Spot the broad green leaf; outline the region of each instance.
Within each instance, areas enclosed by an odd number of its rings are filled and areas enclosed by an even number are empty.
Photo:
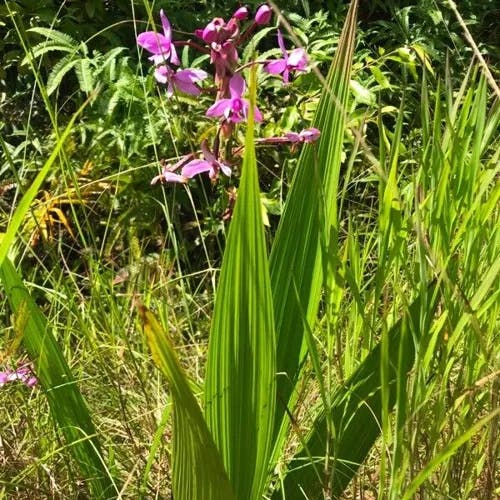
[[[248,122],[241,181],[233,219],[231,223],[222,265],[209,344],[205,398],[205,410],[208,423],[222,457],[236,496],[240,500],[261,499],[268,472],[275,402],[275,338],[272,301],[258,181],[254,142],[253,107],[255,103],[255,74],[251,72],[250,94],[251,110]]]
[[[284,493],[287,500],[291,500],[307,498],[311,500],[322,498],[322,491],[330,491],[334,498],[340,496],[355,474],[359,466],[363,462],[381,431],[382,408],[381,344],[377,344],[343,387],[339,388],[333,396],[331,411],[328,416],[333,424],[335,438],[331,444],[332,455],[330,458],[331,468],[326,475],[323,464],[328,441],[327,416],[324,411],[316,420],[302,450],[295,457],[291,463],[284,482],[284,492],[280,492],[275,495],[276,500]],[[402,385],[408,372],[412,367],[415,357],[415,342],[427,333],[437,301],[436,286],[431,285],[422,296],[415,300],[409,307],[406,314],[392,327],[388,334],[388,356],[391,361],[385,389],[389,396],[388,401],[389,408],[393,407],[397,398],[398,387]],[[310,457],[320,461],[316,464],[311,461]]]
[[[80,467],[80,471],[87,483],[93,498],[115,498],[118,491],[109,472],[106,468],[99,441],[86,404],[79,390],[58,344],[53,335],[46,319],[32,298],[10,260],[6,257],[0,267],[0,280],[4,285],[7,298],[16,318],[16,328],[22,339],[24,345],[34,366],[35,372],[48,400],[53,417],[64,437],[69,450]]]
[[[230,500],[234,498],[230,484],[219,454],[207,426],[200,408],[190,388],[189,384],[166,334],[152,313],[140,304],[138,310],[154,360],[166,377],[168,381],[174,404],[173,445],[173,468],[172,489],[174,498],[181,500]]]
[[[323,259],[323,255],[335,254],[338,225],[337,214],[337,197],[342,154],[351,67],[355,38],[356,15],[358,2],[353,0],[349,10],[336,54],[327,78],[327,85],[322,94],[313,125],[321,131],[321,137],[316,145],[306,145],[299,159],[296,172],[272,249],[270,259],[270,266],[277,338],[277,402],[276,434],[286,421],[284,405],[289,404],[299,373],[303,354],[304,316],[311,329],[316,319],[328,258]],[[275,447],[281,450],[285,433],[282,429]]]

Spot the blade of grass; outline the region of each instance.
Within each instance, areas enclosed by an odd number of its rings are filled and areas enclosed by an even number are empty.
[[[0,280],[4,285],[7,298],[15,315],[24,315],[22,319],[17,318],[16,325],[18,329],[22,325],[23,331],[19,333],[35,369],[36,374],[48,400],[52,414],[65,439],[70,452],[78,464],[82,475],[87,482],[93,498],[114,498],[118,490],[106,466],[102,456],[100,443],[87,406],[79,390],[57,342],[51,332],[47,320],[32,298],[10,260],[6,257],[0,266]]]
[[[328,417],[332,419],[336,434],[333,450],[331,477],[325,476],[323,482],[318,481],[315,464],[311,463],[308,457],[324,457],[324,452],[328,438],[327,416],[324,411],[317,419],[302,451],[295,456],[290,465],[290,469],[284,481],[284,498],[291,500],[307,498],[311,500],[319,498],[323,491],[329,491],[334,498],[340,496],[355,474],[359,466],[363,462],[381,431],[381,423],[383,407],[381,393],[381,344],[379,343],[371,352],[343,387],[339,388],[334,395],[331,412]],[[388,359],[400,361],[390,364],[387,383],[389,409],[393,407],[397,397],[398,379],[409,371],[413,364],[415,353],[415,340],[425,334],[429,326],[437,301],[436,286],[431,284],[424,297],[419,297],[410,306],[407,313],[388,332],[389,346]],[[275,499],[281,498],[282,492],[276,492]],[[422,317],[427,319],[422,327]]]
[[[201,499],[206,500],[216,500],[225,499],[230,500],[234,498],[230,484],[219,453],[216,447],[199,406],[167,336],[153,314],[144,305],[137,305],[138,310],[141,320],[154,361],[167,378],[174,403],[173,458],[173,468],[172,487],[173,495],[176,499],[185,500]]]
[[[233,219],[231,223],[222,265],[209,344],[205,398],[207,420],[222,457],[237,499],[257,499],[262,497],[269,466],[275,401],[275,337],[273,308],[263,224],[254,143],[254,122],[253,111],[255,104],[256,81],[255,68],[251,71],[250,94],[250,113],[247,130],[241,180]]]
[[[458,448],[465,444],[468,441],[488,423],[500,414],[500,409],[497,409],[479,420],[457,438],[451,442],[438,454],[433,457],[420,473],[413,479],[402,498],[402,500],[408,500],[415,498],[415,494],[420,485],[424,483],[438,466],[454,455]]]

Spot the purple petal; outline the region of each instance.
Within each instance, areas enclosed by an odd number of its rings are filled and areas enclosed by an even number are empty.
[[[283,78],[284,83],[287,84],[289,83],[289,71],[288,66],[284,71],[282,76]]]
[[[271,74],[281,74],[285,69],[287,65],[287,63],[285,59],[279,59],[268,63],[265,67],[265,71]]]
[[[154,177],[151,181],[151,186],[159,182],[163,183],[166,182],[185,183],[187,182],[187,178],[183,176],[170,171],[169,172],[168,167],[163,169],[162,173]]]
[[[289,132],[285,134],[286,137],[290,142],[295,143],[301,142],[301,138],[300,134],[293,132]]]
[[[231,168],[227,165],[223,163],[220,163],[220,168],[223,173],[228,177],[230,177],[232,172]]]
[[[186,94],[196,96],[200,95],[201,91],[201,90],[195,83],[189,82],[185,82],[177,80],[174,80],[174,84],[177,89],[182,92]]]
[[[177,79],[181,80],[185,82],[190,82],[194,83],[201,80],[205,79],[209,75],[205,71],[196,69],[191,69],[190,68],[186,69],[177,71],[176,75]]]
[[[170,46],[170,59],[171,63],[177,66],[180,66],[180,61],[175,47],[172,42]]]
[[[279,29],[277,30],[278,44],[283,54],[285,59],[289,56],[288,55],[286,48],[284,44],[284,40],[281,32]]]
[[[186,164],[182,169],[182,176],[186,178],[191,178],[198,174],[209,171],[213,168],[211,163],[204,160],[199,159],[195,159]]]
[[[321,134],[320,130],[317,129],[313,127],[312,128],[306,129],[301,131],[299,135],[304,142],[310,143],[315,141],[319,138]]]
[[[203,140],[201,144],[201,147],[202,153],[205,159],[206,160],[212,164],[217,162],[217,160],[213,154],[210,150],[208,146],[207,140]]]
[[[214,22],[210,22],[204,29],[202,33],[202,38],[207,44],[211,43],[216,39],[217,33],[216,29],[213,23]]]
[[[164,180],[167,182],[182,183],[186,183],[187,181],[186,177],[182,175],[177,174],[173,172],[164,172],[163,175]]]
[[[259,109],[258,109],[256,105],[254,108],[254,120],[257,122],[261,122],[263,121],[263,117],[262,114]]]
[[[210,22],[209,22],[203,30],[202,35],[202,39],[208,44],[210,44],[216,40],[219,32],[221,28],[225,26],[225,21],[221,18],[215,18]]]
[[[156,55],[159,54],[165,54],[167,57],[170,53],[170,42],[164,35],[151,31],[149,32],[145,32],[138,35],[137,40],[137,44],[149,52]]]
[[[231,99],[222,99],[218,101],[216,101],[208,110],[207,109],[206,116],[211,117],[216,117],[220,116],[224,114],[226,110],[231,109]]]
[[[232,98],[240,98],[243,94],[245,90],[245,82],[243,78],[239,73],[235,73],[231,79],[229,85],[230,93]]]
[[[155,79],[160,83],[166,84],[168,80],[168,72],[169,68],[167,66],[163,65],[164,66],[159,66],[155,68],[154,75]]]
[[[290,54],[288,58],[288,65],[290,69],[294,69],[300,71],[305,70],[308,62],[306,53],[304,49],[298,48],[293,50]]]
[[[172,80],[176,88],[185,93],[188,94],[197,96],[201,93],[201,89],[194,83],[201,79],[206,78],[207,74],[201,70],[195,70],[187,69],[185,70],[181,70],[173,75]]]
[[[172,39],[172,32],[170,23],[163,10],[160,10],[160,15],[161,21],[163,28],[164,34],[166,38],[169,42],[170,43]]]

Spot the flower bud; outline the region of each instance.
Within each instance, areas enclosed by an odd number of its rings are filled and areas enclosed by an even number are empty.
[[[245,7],[241,7],[235,11],[232,17],[240,21],[247,19],[249,13],[248,8],[244,6]]]
[[[260,6],[257,11],[255,15],[255,20],[256,24],[261,25],[265,25],[269,23],[271,19],[272,14],[272,10],[267,4],[263,4],[265,5]]]

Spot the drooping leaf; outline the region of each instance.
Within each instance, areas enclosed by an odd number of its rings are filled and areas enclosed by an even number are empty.
[[[268,472],[275,402],[275,338],[272,301],[258,181],[254,142],[253,110],[256,89],[255,74],[251,72],[250,95],[251,102],[247,130],[241,180],[233,219],[231,223],[222,265],[209,344],[205,398],[207,421],[222,457],[236,496],[240,500],[261,499]]]
[[[174,498],[181,500],[233,500],[232,490],[219,453],[215,445],[200,408],[190,388],[189,384],[166,334],[152,313],[140,304],[138,310],[154,360],[158,366],[167,378],[174,403],[173,444],[173,468],[172,487]]]

